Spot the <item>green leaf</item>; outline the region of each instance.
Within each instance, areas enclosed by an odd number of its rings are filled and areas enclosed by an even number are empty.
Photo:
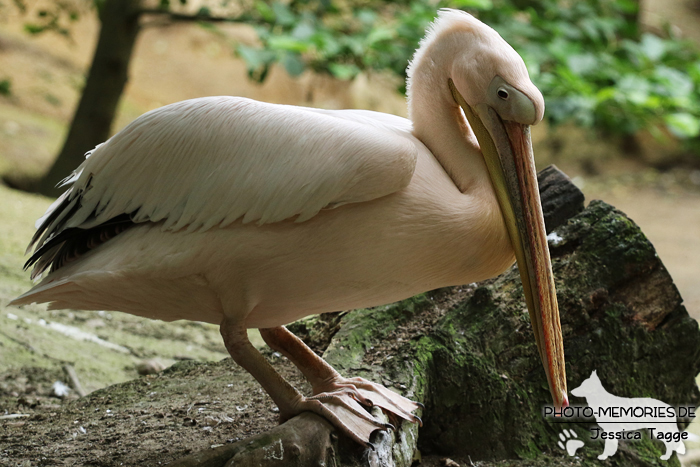
[[[356,16],[359,21],[365,25],[370,26],[375,23],[377,17],[377,13],[371,10],[363,9],[356,12]]]
[[[269,5],[263,1],[256,1],[254,5],[255,9],[264,21],[271,23],[275,21],[275,13]]]
[[[665,54],[666,50],[665,41],[658,37],[652,34],[647,33],[643,35],[639,44],[641,52],[652,62],[657,62]]]
[[[395,38],[396,34],[396,30],[392,28],[382,27],[377,27],[371,31],[366,37],[366,43],[370,45],[383,41],[388,40]]]
[[[317,31],[311,39],[321,55],[325,57],[329,57],[337,55],[340,51],[342,47],[337,39],[327,31]]]
[[[618,81],[616,87],[619,96],[619,100],[626,101],[639,105],[643,105],[647,100],[651,92],[651,85],[648,80],[635,74],[628,74]]]
[[[627,14],[634,14],[638,13],[639,9],[639,2],[635,0],[616,0],[615,5],[622,13]]]
[[[296,22],[296,18],[294,14],[290,9],[288,5],[278,2],[274,2],[272,5],[272,9],[274,13],[276,22],[281,25],[286,26],[291,26]]]
[[[657,66],[654,72],[654,76],[664,87],[664,92],[661,94],[682,98],[686,98],[693,94],[695,85],[690,77],[682,71],[672,68],[664,66]]]
[[[345,46],[349,48],[354,55],[358,56],[363,56],[365,52],[365,47],[361,36],[344,36],[344,42]]]
[[[249,72],[253,72],[260,69],[262,67],[271,63],[276,60],[276,55],[273,51],[245,46],[246,45],[239,44],[236,49],[240,57],[246,62]]]
[[[698,136],[700,133],[700,118],[689,113],[675,113],[664,116],[664,120],[671,133],[680,138],[692,138]]]
[[[304,71],[305,67],[304,63],[299,55],[295,53],[288,52],[283,55],[281,62],[289,75],[295,77],[299,75]]]
[[[308,41],[312,38],[316,31],[315,27],[311,22],[307,21],[302,21],[294,27],[291,33],[291,36],[299,40]]]
[[[3,79],[1,80],[0,81],[0,95],[6,96],[10,96],[12,93],[11,85],[11,81],[8,79]]]
[[[268,46],[273,49],[297,52],[303,52],[308,51],[312,44],[309,42],[304,41],[288,36],[282,35],[277,36],[273,36],[269,37],[268,42]]]
[[[353,78],[360,72],[359,68],[355,65],[350,64],[330,63],[329,68],[333,76],[341,80],[349,80]]]
[[[465,9],[485,10],[489,10],[493,8],[493,4],[491,0],[450,0],[449,5],[456,8]]]
[[[39,34],[43,32],[47,29],[45,26],[29,23],[28,23],[24,25],[24,29],[26,33],[33,34]]]
[[[570,70],[577,75],[586,75],[595,71],[599,65],[599,60],[594,54],[576,54],[568,57],[567,64]]]

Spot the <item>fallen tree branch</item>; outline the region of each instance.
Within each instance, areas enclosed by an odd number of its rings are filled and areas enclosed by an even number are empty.
[[[83,397],[87,395],[87,392],[83,388],[80,382],[76,372],[72,365],[68,364],[64,364],[62,368],[70,381],[73,388],[80,397]]]

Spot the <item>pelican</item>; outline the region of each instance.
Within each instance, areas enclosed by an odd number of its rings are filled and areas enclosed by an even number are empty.
[[[254,376],[278,406],[282,421],[309,410],[329,420],[338,430],[365,446],[373,430],[391,428],[363,408],[374,405],[402,419],[420,423],[414,412],[420,405],[364,378],[344,378],[283,326],[311,314],[387,304],[435,288],[475,282],[501,274],[517,259],[537,345],[555,407],[568,406],[562,336],[528,127],[543,119],[544,98],[530,80],[522,58],[492,29],[461,10],[441,10],[408,67],[408,119],[359,109],[333,111],[265,103],[237,97],[210,97],[183,101],[148,112],[92,151],[64,184],[70,186],[39,221],[27,252],[36,247],[25,268],[33,265],[32,278],[44,278],[11,304],[50,303],[49,309],[115,310],[166,321],[185,319],[219,324],[225,347],[235,361]],[[247,328],[258,328],[267,345],[289,358],[310,382],[314,394],[306,397],[285,381],[247,339]]]

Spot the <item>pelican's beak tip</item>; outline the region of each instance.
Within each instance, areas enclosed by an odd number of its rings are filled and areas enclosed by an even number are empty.
[[[570,406],[567,393],[564,391],[562,391],[562,409]]]

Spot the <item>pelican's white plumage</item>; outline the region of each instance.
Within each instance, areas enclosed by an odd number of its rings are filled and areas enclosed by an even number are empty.
[[[90,228],[121,214],[129,213],[135,222],[163,222],[163,230],[176,231],[186,227],[188,231],[226,226],[242,218],[242,222],[273,223],[295,216],[298,223],[311,218],[323,208],[374,199],[399,190],[408,184],[413,174],[416,156],[415,140],[409,135],[410,123],[397,117],[388,119],[374,112],[333,112],[263,103],[235,97],[210,97],[179,102],[146,113],[105,143],[97,147],[78,169],[69,199],[80,198],[80,207],[61,228]]]
[[[219,323],[225,314],[243,314],[251,328],[282,325],[309,314],[382,304],[441,285],[468,283],[496,274],[514,260],[495,196],[481,184],[474,184],[468,193],[459,192],[431,152],[413,134],[410,120],[375,112],[356,110],[331,111],[263,103],[242,98],[224,96],[189,100],[160,108],[145,114],[92,152],[77,170],[61,210],[56,202],[42,219],[49,220],[39,244],[72,228],[89,229],[126,213],[138,225],[47,275],[41,283],[15,301],[50,300],[52,308],[115,309],[162,320],[191,319]],[[456,260],[447,244],[460,251],[461,258]],[[231,301],[218,299],[237,289]],[[34,273],[40,272],[45,263],[38,262]],[[339,270],[343,270],[344,280],[338,281]]]
[[[220,323],[225,344],[234,359],[257,378],[287,418],[307,409],[320,414],[358,442],[366,443],[372,430],[385,427],[356,403],[375,404],[407,420],[419,421],[412,413],[418,405],[377,385],[360,379],[344,379],[282,326],[309,314],[383,304],[431,289],[483,280],[504,271],[517,253],[537,343],[556,405],[566,404],[566,385],[558,314],[527,126],[541,120],[545,104],[519,56],[497,33],[466,13],[443,9],[424,40],[409,69],[409,120],[369,111],[332,111],[268,104],[235,97],[211,97],[180,102],[146,113],[94,151],[67,181],[70,187],[39,222],[30,246],[35,244],[33,276],[49,270],[40,283],[12,303],[50,302],[52,308],[109,309],[167,320],[186,319]],[[249,343],[244,329],[256,326],[270,346],[292,359],[311,383],[316,396],[305,398],[287,384]]]

